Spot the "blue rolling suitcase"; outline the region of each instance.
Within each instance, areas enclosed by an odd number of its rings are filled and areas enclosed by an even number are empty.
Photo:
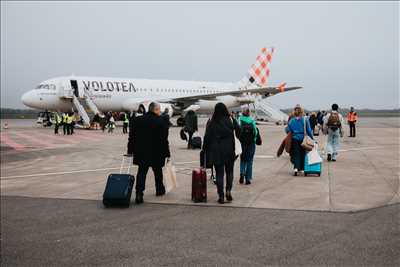
[[[133,188],[134,182],[134,176],[130,174],[130,169],[132,162],[133,157],[124,156],[121,165],[119,173],[115,174],[110,174],[108,177],[107,182],[103,196],[103,204],[105,207],[116,206],[129,207],[131,200],[131,196]],[[127,174],[123,174],[122,171],[126,157],[132,160],[128,163],[128,169]]]
[[[310,174],[312,174],[316,175],[321,176],[321,170],[322,162],[310,165],[308,163],[308,155],[306,152],[304,163],[304,175],[306,176]]]

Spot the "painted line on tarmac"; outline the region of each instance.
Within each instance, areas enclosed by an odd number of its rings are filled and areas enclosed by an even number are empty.
[[[265,159],[271,159],[275,158],[275,156],[269,155],[255,155],[254,158]]]
[[[11,147],[16,150],[21,150],[25,149],[25,145],[21,144],[20,144],[16,142],[6,133],[1,132],[1,137],[0,135],[1,141],[1,142],[5,144],[10,147]]]
[[[338,150],[338,152],[342,152],[357,151],[368,150],[372,149],[376,149],[385,148],[382,146],[376,146],[374,147],[362,147],[358,148],[342,149]]]
[[[76,173],[95,172],[105,171],[114,170],[118,170],[121,168],[117,167],[111,167],[107,168],[92,169],[80,170],[70,171],[60,172],[42,173],[32,174],[20,175],[1,177],[0,181],[1,180],[6,180],[20,178],[36,177],[41,176],[60,175],[72,174]],[[192,161],[188,162],[175,162],[176,165],[194,163],[198,163],[198,161]],[[128,167],[124,167],[125,170]]]
[[[106,171],[109,170],[118,170],[121,168],[117,167],[112,167],[114,168],[107,168],[95,169],[81,170],[71,171],[61,172],[43,173],[33,174],[21,175],[11,176],[1,177],[1,180],[5,180],[19,178],[35,177],[40,176],[60,175],[79,173],[90,172]]]

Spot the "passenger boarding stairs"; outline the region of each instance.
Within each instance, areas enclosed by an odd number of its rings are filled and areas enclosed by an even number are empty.
[[[81,93],[79,97],[75,94],[74,93],[72,89],[67,87],[60,91],[60,97],[63,98],[70,99],[72,100],[73,108],[76,112],[77,111],[82,118],[84,126],[86,127],[90,127],[91,121],[91,120],[87,112],[87,109],[91,111],[95,114],[101,114],[101,113],[92,99],[93,97],[91,93],[89,91],[85,90]]]
[[[265,98],[263,99],[259,98],[261,99],[258,99],[254,102],[255,116],[257,120],[269,121],[274,122],[278,124],[286,124],[288,119],[288,115],[280,110],[279,108],[268,102]]]
[[[82,118],[85,127],[90,127],[91,120],[87,112],[85,106],[95,114],[101,114],[101,113],[95,104],[92,99],[92,97],[89,93],[89,92],[85,91],[83,97],[78,98],[77,96],[73,95],[72,102],[73,100],[73,106]]]

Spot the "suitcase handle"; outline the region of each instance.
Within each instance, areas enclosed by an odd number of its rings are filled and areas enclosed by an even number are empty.
[[[120,167],[120,169],[119,173],[122,174],[122,170],[123,170],[125,164],[125,160],[126,158],[130,158],[132,159],[130,164],[128,164],[128,168],[127,173],[130,174],[130,169],[132,164],[133,166],[133,155],[128,154],[124,154],[122,160]]]

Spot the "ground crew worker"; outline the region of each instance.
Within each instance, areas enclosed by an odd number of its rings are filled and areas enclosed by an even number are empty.
[[[59,131],[59,127],[62,123],[62,119],[59,115],[58,112],[55,112],[54,116],[55,122],[55,127],[54,132],[56,135],[59,134],[58,129]]]
[[[129,119],[127,113],[124,113],[123,128],[123,134],[127,134],[128,132]]]
[[[73,128],[72,130],[73,124],[72,126],[73,122],[73,114],[68,114],[67,117],[67,135],[72,135],[73,133]]]
[[[354,110],[354,107],[352,107],[351,106],[350,111],[347,115],[347,119],[350,130],[350,134],[349,137],[356,137],[356,128],[355,123],[356,125],[357,119],[358,119],[357,114]]]
[[[68,115],[67,113],[63,113],[62,117],[63,127],[63,131],[64,135],[68,134]]]

